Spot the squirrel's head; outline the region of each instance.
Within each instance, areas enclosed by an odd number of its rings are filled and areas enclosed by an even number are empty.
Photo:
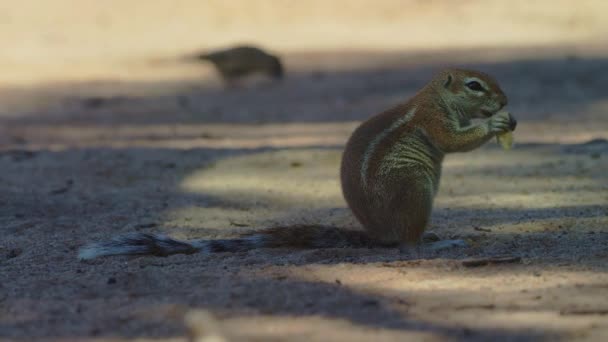
[[[472,70],[458,69],[448,69],[441,72],[437,75],[432,83],[434,88],[440,93],[442,99],[449,106],[455,109],[459,110],[470,118],[482,118],[491,116],[507,105],[507,97],[494,79],[490,76],[484,73]]]

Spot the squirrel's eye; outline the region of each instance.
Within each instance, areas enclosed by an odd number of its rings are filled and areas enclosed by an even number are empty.
[[[484,89],[480,83],[476,81],[469,81],[471,82],[467,82],[466,85],[469,89],[476,91],[483,91]]]

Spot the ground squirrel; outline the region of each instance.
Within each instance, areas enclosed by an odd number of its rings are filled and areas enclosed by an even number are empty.
[[[439,186],[443,158],[446,153],[471,151],[497,135],[515,129],[516,122],[508,112],[497,112],[507,104],[507,97],[493,78],[481,72],[459,69],[449,69],[440,73],[410,100],[389,110],[372,117],[359,126],[351,136],[346,146],[341,167],[341,178],[343,194],[349,206],[371,237],[384,243],[398,243],[415,244],[420,240],[429,220],[434,198]],[[485,119],[480,123],[472,124],[471,120],[477,118]]]
[[[264,74],[273,79],[278,80],[282,79],[284,75],[283,65],[278,57],[269,53],[264,51],[260,48],[252,46],[237,46],[234,47],[207,53],[198,54],[194,57],[199,60],[209,61],[213,64],[224,80],[227,84],[232,84],[243,77],[257,73]]]
[[[514,130],[516,123],[509,113],[501,110],[507,103],[507,98],[493,78],[481,72],[459,69],[447,69],[437,74],[430,82],[408,101],[368,119],[355,130],[348,141],[342,157],[341,180],[343,194],[349,207],[366,231],[355,231],[331,227],[304,225],[271,228],[255,232],[233,239],[179,241],[163,235],[136,233],[117,237],[109,241],[91,244],[80,249],[79,258],[88,259],[106,255],[135,254],[167,255],[181,253],[239,251],[257,248],[282,247],[321,248],[351,246],[355,247],[390,246],[408,247],[418,246],[429,220],[434,199],[439,185],[442,161],[446,153],[471,151],[496,136]],[[478,123],[471,123],[474,118],[483,119]]]

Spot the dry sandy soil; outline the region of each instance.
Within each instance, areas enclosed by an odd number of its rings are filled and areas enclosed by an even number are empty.
[[[4,5],[0,33],[10,47],[0,57],[3,79],[0,91],[0,340],[14,341],[187,341],[193,325],[201,341],[383,341],[412,340],[535,341],[539,340],[602,341],[608,337],[608,49],[596,39],[606,34],[605,1],[538,1],[529,8],[497,2],[468,1],[455,11],[449,1],[379,1],[372,10],[356,0],[344,12],[318,1],[279,6],[271,0],[238,12],[221,2],[145,2],[92,1],[84,11],[81,2],[61,1]],[[519,119],[514,150],[502,151],[494,141],[474,152],[448,155],[430,229],[443,238],[464,238],[469,246],[427,254],[419,260],[410,260],[392,249],[255,250],[247,253],[158,257],[114,257],[85,262],[76,260],[77,249],[85,243],[132,231],[163,232],[179,238],[229,238],[247,230],[296,223],[315,223],[360,229],[342,199],[337,176],[341,150],[352,129],[362,120],[409,97],[446,64],[470,67],[494,74],[510,98],[509,110]],[[166,57],[239,39],[267,43],[282,55],[288,68],[287,79],[277,84],[254,78],[236,89],[225,89],[210,66],[167,62]],[[500,256],[519,257],[518,262],[471,267],[465,260]],[[426,40],[403,32],[424,32]]]

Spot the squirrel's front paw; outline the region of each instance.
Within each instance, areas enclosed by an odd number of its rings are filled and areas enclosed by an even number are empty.
[[[513,131],[517,124],[516,120],[512,117],[510,113],[505,111],[502,111],[489,118],[488,121],[490,132],[496,134],[501,134],[509,131]]]

